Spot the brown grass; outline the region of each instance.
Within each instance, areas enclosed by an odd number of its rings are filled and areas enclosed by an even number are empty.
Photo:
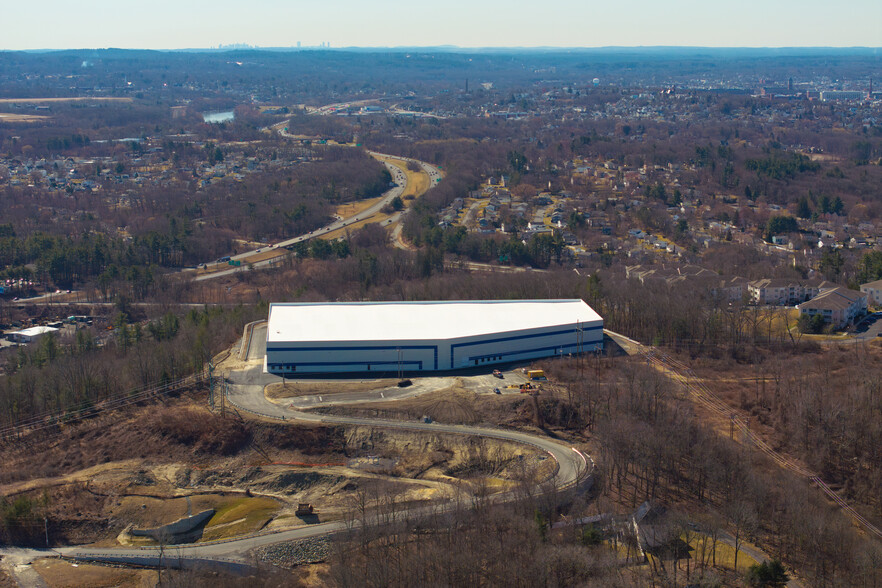
[[[410,420],[415,420],[427,415],[434,420],[447,423],[473,424],[481,421],[482,417],[476,405],[476,394],[463,387],[459,379],[456,384],[444,389],[412,398],[402,400],[369,402],[326,409],[330,412],[374,416]]]
[[[14,122],[12,123],[20,122],[22,123],[39,122],[50,119],[50,116],[26,114],[8,113],[0,113],[0,122]]]
[[[409,205],[414,199],[407,196],[418,197],[425,193],[429,188],[429,175],[422,171],[413,171],[408,168],[407,162],[404,159],[376,157],[378,160],[389,163],[400,169],[405,175],[407,179],[407,187],[402,196],[403,201],[404,199],[406,205]]]
[[[348,224],[344,227],[328,233],[322,234],[319,238],[326,240],[334,240],[344,236],[348,233],[351,233],[369,224],[379,223],[387,219],[389,215],[378,212],[368,217],[362,218],[359,221]]]
[[[204,409],[189,408],[187,409],[162,409],[154,411],[147,420],[147,425],[153,430],[179,444],[192,447],[196,453],[206,453],[218,455],[229,455],[241,449],[248,439],[248,430],[243,423],[237,420],[225,419],[219,415],[211,413]]]
[[[329,395],[354,392],[367,392],[385,389],[396,385],[396,379],[382,379],[378,380],[359,382],[290,382],[270,384],[265,389],[265,394],[269,399],[288,398],[312,395]]]
[[[342,448],[343,433],[340,427],[298,426],[251,421],[244,423],[228,414],[226,420],[203,409],[204,398],[181,397],[150,405],[130,408],[78,423],[53,432],[44,432],[38,437],[0,447],[0,484],[5,484],[4,491],[13,491],[11,485],[27,480],[58,477],[56,483],[68,483],[62,476],[94,467],[113,468],[112,464],[129,460],[157,460],[161,463],[187,463],[211,458],[214,450],[225,456],[240,442],[243,428],[253,442],[269,450],[280,459],[295,461],[305,455],[328,453],[331,460],[338,459],[330,454]],[[202,424],[188,423],[195,419]],[[32,459],[39,454],[40,460]]]
[[[33,567],[51,588],[100,588],[123,587],[145,587],[154,586],[156,579],[156,572],[152,570],[137,570],[80,563],[76,564],[58,559],[42,559],[34,562]]]
[[[338,206],[336,210],[336,213],[345,219],[356,216],[365,210],[379,202],[383,197],[377,197],[375,198],[346,203]]]

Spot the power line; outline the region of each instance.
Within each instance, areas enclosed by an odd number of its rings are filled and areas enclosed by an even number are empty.
[[[818,476],[791,459],[774,450],[756,433],[749,428],[749,419],[744,419],[733,413],[731,408],[715,396],[705,384],[694,377],[694,372],[685,364],[656,349],[645,350],[644,346],[640,345],[639,352],[653,366],[669,372],[668,376],[677,381],[701,404],[716,414],[730,419],[733,426],[739,428],[746,439],[780,466],[806,478],[817,486],[830,498],[854,521],[876,536],[882,539],[882,531],[859,513],[833,490]],[[686,371],[687,377],[680,373],[678,369]],[[691,384],[688,376],[692,376]]]

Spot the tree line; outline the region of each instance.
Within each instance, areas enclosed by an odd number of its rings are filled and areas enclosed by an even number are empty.
[[[67,411],[95,405],[105,400],[123,397],[131,391],[163,384],[194,373],[201,373],[208,360],[234,341],[246,323],[266,315],[266,304],[245,307],[239,306],[231,308],[207,307],[201,310],[194,309],[180,316],[169,313],[151,320],[137,320],[123,304],[111,324],[111,337],[102,336],[88,327],[79,329],[72,339],[62,339],[53,334],[43,335],[35,345],[18,347],[14,352],[5,354],[5,374],[0,380],[0,426],[10,426],[37,415],[50,414],[59,415]]]

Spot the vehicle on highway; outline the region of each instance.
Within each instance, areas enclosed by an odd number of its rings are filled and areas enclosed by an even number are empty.
[[[256,253],[260,253],[262,251],[261,249],[257,249],[256,252]]]
[[[222,263],[227,262],[231,260],[231,257],[229,256],[225,256],[220,258],[215,262],[218,263]]]

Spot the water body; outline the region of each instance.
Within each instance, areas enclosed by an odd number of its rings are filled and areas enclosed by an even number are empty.
[[[204,122],[209,123],[222,123],[231,121],[235,119],[234,111],[224,111],[220,112],[210,112],[202,113],[203,118]]]

